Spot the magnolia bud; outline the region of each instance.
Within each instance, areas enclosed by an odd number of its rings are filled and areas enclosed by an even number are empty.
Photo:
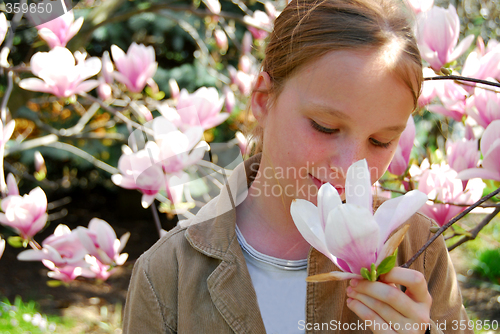
[[[228,47],[228,41],[226,33],[222,30],[218,28],[214,30],[214,36],[216,43],[217,47],[221,50],[221,53],[225,53],[227,51]]]
[[[46,165],[44,159],[42,155],[38,150],[34,154],[34,158],[35,170],[36,170],[35,174],[35,178],[40,181],[44,179],[45,179],[47,172]]]
[[[168,83],[169,84],[170,92],[172,99],[176,100],[179,98],[180,92],[179,87],[175,79],[171,78]]]

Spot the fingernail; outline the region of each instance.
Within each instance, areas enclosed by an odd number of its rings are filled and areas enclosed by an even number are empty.
[[[353,290],[349,285],[346,290],[347,290],[347,294],[348,296],[352,294]]]
[[[348,306],[352,301],[352,299],[351,298],[347,298],[346,302]]]
[[[358,284],[358,280],[356,279],[351,279],[350,284],[352,287],[356,287]]]

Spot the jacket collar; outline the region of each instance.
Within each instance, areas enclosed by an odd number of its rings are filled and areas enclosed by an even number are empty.
[[[223,260],[232,261],[235,255],[233,246],[239,246],[236,237],[235,224],[236,226],[236,206],[240,204],[248,195],[248,188],[255,178],[261,159],[261,154],[257,154],[239,164],[229,175],[225,175],[225,170],[221,169],[226,182],[219,195],[214,198],[205,205],[192,220],[187,221],[188,225],[186,233],[186,238],[195,249],[209,256]]]

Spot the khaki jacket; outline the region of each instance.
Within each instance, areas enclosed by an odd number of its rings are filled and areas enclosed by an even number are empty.
[[[235,231],[235,207],[243,200],[248,186],[255,176],[260,158],[255,156],[238,166],[233,172],[220,195],[205,205],[194,218],[182,222],[154,245],[137,260],[133,271],[124,312],[123,334],[161,333],[214,334],[237,333],[266,333],[252,283]],[[433,301],[431,312],[431,333],[474,333],[459,330],[461,322],[468,320],[462,301],[453,266],[448,255],[443,238],[438,238],[410,267],[425,274]],[[346,290],[348,281],[333,281],[321,283],[308,283],[304,321],[297,324],[298,328],[305,328],[307,333],[372,333],[358,326],[363,324],[357,316],[346,307]],[[409,221],[410,227],[398,251],[398,264],[405,263],[430,237],[431,219],[416,213]],[[339,269],[321,253],[311,248],[308,258],[308,275],[330,272]]]

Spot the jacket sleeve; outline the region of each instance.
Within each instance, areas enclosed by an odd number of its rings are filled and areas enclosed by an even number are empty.
[[[149,267],[150,257],[145,253],[135,263],[127,295],[123,318],[123,334],[152,333],[176,333],[173,327],[168,324],[164,305],[161,300],[161,294],[157,289],[151,276],[155,274],[150,272]]]
[[[468,329],[460,329],[460,325],[467,324],[469,320],[465,309],[463,305],[461,293],[458,284],[455,271],[447,250],[444,238],[441,236],[426,249],[424,256],[424,274],[428,283],[428,290],[432,297],[431,318],[432,318],[430,334],[454,333],[455,334],[473,334],[474,332]]]

